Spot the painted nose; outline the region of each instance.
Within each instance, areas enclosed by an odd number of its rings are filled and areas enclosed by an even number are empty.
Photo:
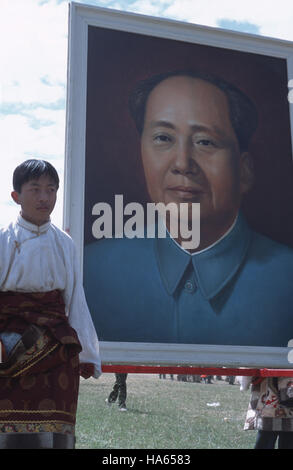
[[[198,167],[193,157],[193,150],[191,146],[188,142],[179,144],[177,149],[173,165],[173,172],[177,173],[186,174],[190,173],[190,172],[194,173],[198,171]]]

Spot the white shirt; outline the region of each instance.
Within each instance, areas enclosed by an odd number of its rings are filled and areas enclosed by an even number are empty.
[[[93,363],[95,367],[95,378],[101,374],[101,365],[98,338],[87,306],[76,256],[74,243],[68,234],[53,225],[50,221],[39,227],[25,220],[19,215],[16,222],[11,224],[6,228],[0,230],[0,291],[27,292],[45,292],[57,289],[62,291],[69,323],[77,332],[82,348],[80,355],[80,361],[86,363]]]

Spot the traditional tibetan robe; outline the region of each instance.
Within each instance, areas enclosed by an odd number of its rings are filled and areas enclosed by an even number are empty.
[[[32,224],[19,216],[16,222],[0,232],[0,339],[3,347],[2,361],[0,365],[0,448],[73,448],[75,439],[75,422],[79,382],[79,362],[93,363],[95,368],[94,376],[99,377],[101,370],[98,339],[85,299],[73,242],[67,234],[49,222],[39,227]]]

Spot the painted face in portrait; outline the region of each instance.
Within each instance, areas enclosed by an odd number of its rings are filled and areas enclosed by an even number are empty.
[[[174,203],[200,203],[201,248],[213,242],[227,231],[237,216],[243,194],[249,189],[252,179],[250,156],[245,152],[240,152],[237,138],[230,119],[228,102],[224,93],[214,85],[200,79],[183,76],[176,76],[164,80],[151,91],[147,102],[141,144],[142,159],[149,196],[153,202]]]

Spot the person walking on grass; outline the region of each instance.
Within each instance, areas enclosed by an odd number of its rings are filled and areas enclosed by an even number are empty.
[[[123,412],[127,411],[126,403],[127,391],[127,386],[126,381],[128,373],[115,373],[115,382],[113,388],[113,389],[106,400],[106,403],[109,405],[116,402],[116,401],[118,397],[118,404],[119,410]]]

